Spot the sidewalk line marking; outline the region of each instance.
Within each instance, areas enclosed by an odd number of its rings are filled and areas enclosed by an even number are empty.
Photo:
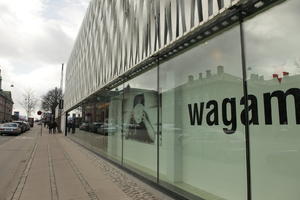
[[[59,199],[58,190],[57,188],[55,174],[52,160],[52,156],[49,144],[48,143],[47,149],[48,147],[48,160],[49,170],[50,182],[51,196],[51,200],[57,200]]]
[[[23,189],[25,185],[30,169],[35,155],[38,144],[37,142],[36,142],[30,156],[30,158],[27,163],[26,167],[23,172],[18,184],[18,185],[11,198],[9,199],[14,200],[19,200],[23,191]]]
[[[100,157],[96,154],[90,150],[81,146],[72,139],[67,137],[63,140],[70,144],[75,144],[76,146],[79,151],[87,156],[89,160],[102,170],[104,171],[104,174],[110,178],[128,197],[134,200],[138,200],[141,199],[141,195],[145,200],[158,200],[160,199],[143,187],[140,186],[136,181],[131,178],[124,172],[116,167],[112,164],[105,160]]]

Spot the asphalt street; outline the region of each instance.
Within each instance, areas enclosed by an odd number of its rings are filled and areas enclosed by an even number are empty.
[[[10,140],[16,137],[12,136],[1,136],[0,139],[0,145],[1,145]]]
[[[37,127],[18,136],[0,136],[0,200],[8,200],[14,193],[19,181],[22,174],[33,150],[38,134]]]

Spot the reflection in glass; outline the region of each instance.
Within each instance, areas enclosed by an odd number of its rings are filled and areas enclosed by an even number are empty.
[[[123,85],[106,92],[103,92],[90,98],[79,107],[70,112],[68,119],[69,136],[92,150],[120,163],[143,175],[147,174],[152,178],[156,176],[157,160],[157,146],[156,142],[157,128],[157,112],[158,108],[157,103],[157,67],[125,83],[125,89]]]
[[[157,133],[157,108],[158,110],[157,101],[157,67],[125,83],[123,105],[123,118],[124,122],[123,126],[124,132],[124,164],[137,172],[142,172],[151,176],[156,177],[157,157],[156,137]]]
[[[122,91],[122,86],[121,86],[110,91],[96,95],[81,105],[81,106],[70,112],[67,125],[68,127],[69,136],[93,150],[112,159],[117,161],[121,161],[122,143],[121,145],[122,117],[121,115],[122,111]]]
[[[174,190],[173,185],[177,186],[178,190],[184,190],[206,199],[219,199],[241,200],[246,199],[245,143],[244,126],[241,122],[240,117],[245,105],[240,103],[243,96],[241,55],[239,26],[227,31],[160,65],[160,78],[162,130],[162,137],[160,147],[160,175],[161,183]]]
[[[123,121],[122,114],[123,86],[123,85],[116,88],[115,88],[110,92],[109,99],[109,115],[107,123],[104,124],[104,128],[108,135],[108,156],[112,158],[121,162],[122,158],[122,127]]]
[[[245,33],[247,58],[248,90],[252,98],[250,105],[257,104],[257,112],[250,112],[255,120],[250,124],[251,148],[252,192],[253,199],[258,200],[270,199],[275,200],[287,199],[292,200],[298,200],[300,197],[299,187],[300,183],[300,175],[299,171],[300,167],[300,130],[299,126],[300,122],[300,67],[299,63],[300,55],[299,19],[300,15],[300,1],[296,0],[283,1],[284,2],[257,16],[245,22]]]

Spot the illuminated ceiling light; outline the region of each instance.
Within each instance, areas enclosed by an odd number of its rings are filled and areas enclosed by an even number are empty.
[[[203,34],[208,35],[212,34],[211,33],[210,31],[207,31]]]
[[[232,19],[230,20],[235,21],[239,19],[239,17],[235,15],[230,18]]]
[[[264,2],[262,1],[257,2],[254,6],[255,8],[259,8],[263,6],[264,4]]]
[[[220,30],[219,29],[219,27],[215,26],[211,29],[214,31]]]
[[[228,21],[224,21],[220,24],[224,25],[222,26],[226,26],[230,23]]]

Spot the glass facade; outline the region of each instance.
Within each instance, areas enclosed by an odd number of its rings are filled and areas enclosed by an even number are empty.
[[[248,90],[251,97],[251,104],[252,122],[250,125],[251,140],[250,141],[251,149],[252,191],[253,199],[257,200],[272,199],[274,200],[287,199],[295,200],[300,198],[300,192],[298,188],[300,184],[300,130],[299,126],[300,122],[300,46],[299,26],[300,8],[300,1],[294,0],[289,0],[261,14],[250,20],[245,22],[245,35],[248,81]]]
[[[157,150],[156,146],[157,128],[158,98],[157,85],[157,66],[155,68],[129,81],[124,83],[123,110],[122,116],[123,118],[123,132],[124,136],[123,143],[123,164],[128,167],[138,172],[142,172],[148,175],[156,176],[157,160]]]
[[[244,129],[237,121],[237,113],[241,113],[243,107],[238,104],[243,94],[241,59],[240,39],[240,34],[238,26],[229,30],[166,62],[160,65],[160,80],[162,124],[162,141],[160,147],[160,171],[162,180],[199,195],[204,198],[220,198],[242,200],[246,197],[245,176],[245,152]]]
[[[254,200],[279,199],[299,200],[300,196],[298,188],[300,184],[300,151],[299,147],[300,101],[299,75],[300,71],[300,44],[298,20],[300,4],[297,0],[289,0],[270,8],[259,14],[234,25],[195,45],[184,52],[169,59],[158,63],[149,70],[132,78],[124,77],[123,83],[117,87],[93,95],[78,107],[69,112],[67,123],[68,136],[92,150],[162,186],[189,199],[207,199],[250,200],[250,195]]]

